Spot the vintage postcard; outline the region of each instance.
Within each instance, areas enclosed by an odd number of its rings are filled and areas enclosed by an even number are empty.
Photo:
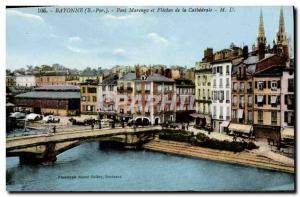
[[[6,188],[8,192],[295,192],[295,85],[295,39],[294,20],[295,8],[291,6],[109,6],[60,6],[30,7],[6,6]]]

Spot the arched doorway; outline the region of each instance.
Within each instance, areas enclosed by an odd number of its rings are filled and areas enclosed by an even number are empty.
[[[154,123],[156,125],[158,125],[160,122],[160,118],[158,117],[156,117]]]

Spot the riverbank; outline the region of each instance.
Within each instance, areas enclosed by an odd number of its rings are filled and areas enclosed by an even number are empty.
[[[286,164],[278,161],[275,161],[271,159],[255,153],[243,151],[244,152],[235,153],[228,151],[223,151],[215,149],[203,148],[204,147],[193,146],[187,143],[182,142],[170,141],[165,140],[155,139],[143,145],[143,149],[154,151],[167,153],[196,158],[212,160],[225,162],[234,164],[238,164],[248,166],[265,169],[279,171],[281,172],[294,173],[294,166],[290,164]]]

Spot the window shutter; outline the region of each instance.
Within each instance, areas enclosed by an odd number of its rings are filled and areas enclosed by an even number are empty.
[[[280,88],[281,83],[280,82],[282,81],[278,80],[280,81],[277,81],[277,88]]]
[[[268,87],[270,90],[271,86],[271,81],[268,81]]]
[[[257,85],[257,81],[255,81],[255,88],[257,89],[258,88]]]
[[[277,104],[280,105],[281,97],[279,95],[277,98]]]
[[[263,104],[266,104],[266,95],[264,95],[263,98]]]
[[[284,112],[284,122],[288,122],[288,112]]]
[[[289,95],[285,95],[284,103],[287,104],[287,98],[288,100],[287,96]]]
[[[263,87],[266,88],[266,81],[263,82]]]
[[[257,104],[257,95],[255,95],[255,104]]]
[[[271,102],[271,97],[272,96],[268,95],[268,102],[269,106],[271,103],[270,100]]]

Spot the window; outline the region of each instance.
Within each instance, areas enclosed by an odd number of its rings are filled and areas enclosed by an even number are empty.
[[[91,97],[93,98],[93,102],[96,102],[97,100],[96,96]]]
[[[248,106],[251,107],[252,107],[252,96],[248,96]]]
[[[237,96],[233,96],[233,106],[237,106]]]
[[[82,87],[82,93],[85,93],[86,89],[85,87]]]
[[[271,115],[271,124],[273,125],[277,125],[277,112],[275,111],[274,113],[272,110]]]
[[[219,87],[222,88],[223,86],[223,79],[219,79]]]
[[[229,71],[229,65],[227,65],[226,68],[226,73],[228,76],[230,72]]]
[[[98,90],[94,87],[88,87],[87,90],[88,93],[96,93],[97,91]]]
[[[229,90],[226,90],[226,102],[230,103],[229,102],[230,98]]]
[[[258,82],[258,88],[259,90],[263,90],[264,88],[264,82]]]
[[[109,87],[109,91],[113,91],[113,87],[115,86],[111,85]]]
[[[242,91],[243,92],[245,88],[245,86],[243,82],[241,82],[240,85],[240,91]]]
[[[226,78],[226,88],[230,88],[229,87],[230,82],[229,84],[229,78]]]
[[[82,101],[86,101],[86,97],[84,96],[82,96],[81,99]]]
[[[253,119],[252,115],[253,117],[253,115],[252,111],[248,111],[248,117],[249,123],[252,123]]]
[[[216,106],[214,106],[213,109],[213,116],[216,117]]]
[[[238,87],[238,86],[237,82],[234,82],[233,85],[233,90],[236,91],[237,91]]]
[[[263,124],[263,111],[259,110],[258,113],[258,124]]]
[[[216,87],[216,79],[214,79],[213,84],[214,87]]]
[[[276,91],[277,89],[277,81],[272,81],[271,84],[271,90],[272,90]]]
[[[221,103],[224,99],[224,91],[219,91],[219,99]]]
[[[220,106],[220,118],[223,119],[223,106]]]
[[[244,96],[240,96],[240,107],[243,108],[244,108]]]
[[[288,79],[288,92],[294,92],[294,79]]]

